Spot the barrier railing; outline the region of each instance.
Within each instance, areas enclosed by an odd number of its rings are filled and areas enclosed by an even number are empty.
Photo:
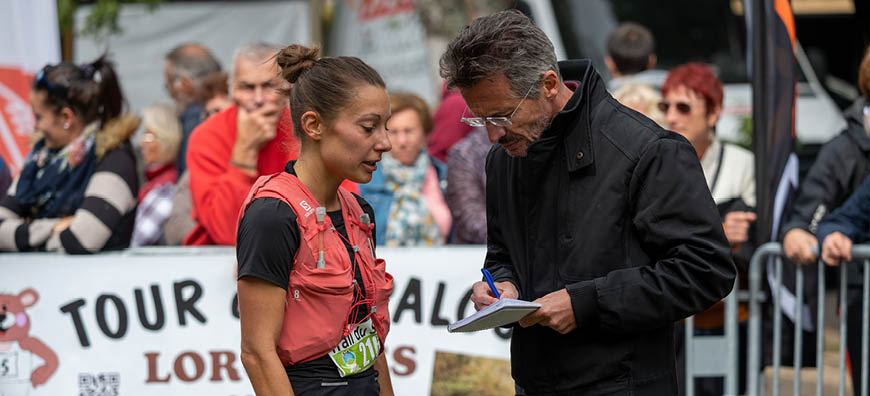
[[[773,305],[772,385],[770,391],[773,396],[780,396],[780,378],[782,342],[782,326],[783,252],[780,243],[767,243],[756,250],[750,262],[748,295],[741,297],[736,289],[725,299],[725,335],[720,337],[692,337],[692,318],[686,320],[686,395],[694,396],[694,376],[725,376],[725,395],[738,395],[738,365],[737,300],[749,300],[749,337],[747,356],[747,395],[754,396],[764,394],[761,384],[762,318],[762,302],[766,296],[762,286],[762,266],[773,258],[773,286],[770,292]],[[870,267],[870,245],[855,245],[852,250],[852,262],[843,262],[839,267],[839,300],[840,304],[839,329],[839,373],[838,395],[846,395],[846,346],[848,310],[847,305],[847,276],[849,266],[863,265],[863,291],[861,329],[862,349],[860,358],[862,363],[860,396],[868,396],[867,380],[868,342],[870,335]],[[802,355],[804,346],[803,331],[804,277],[805,267],[800,267],[795,271],[794,356],[793,366],[794,370],[793,387],[795,396],[800,395]],[[817,267],[818,279],[818,306],[816,320],[816,395],[823,395],[825,318],[825,264],[820,262]],[[696,348],[700,346],[708,353],[725,349],[727,358],[724,362],[703,363],[696,361]]]
[[[761,393],[760,379],[761,327],[761,308],[759,299],[762,295],[761,284],[761,266],[769,256],[775,256],[774,271],[775,286],[771,292],[774,306],[773,327],[773,379],[771,393],[775,396],[780,395],[779,382],[781,340],[782,316],[781,308],[782,294],[782,249],[779,243],[767,243],[757,250],[751,261],[749,277],[750,285],[750,330],[747,379],[747,391],[749,395],[757,395]],[[840,310],[839,325],[839,395],[846,395],[846,376],[845,349],[847,333],[847,320],[849,313],[847,307],[847,277],[849,265],[864,265],[863,284],[862,343],[861,361],[866,363],[868,358],[868,314],[870,295],[870,245],[855,245],[852,250],[853,261],[841,263],[839,267],[840,278],[839,291]],[[817,266],[818,278],[818,305],[816,323],[816,361],[817,371],[816,394],[823,395],[823,366],[825,326],[824,322],[825,308],[825,264],[821,263]],[[794,394],[799,396],[801,379],[801,358],[803,349],[802,330],[802,309],[795,309],[794,370]],[[796,270],[795,307],[802,307],[804,295],[804,267]],[[862,383],[861,396],[867,396],[867,371],[865,366],[861,374]]]

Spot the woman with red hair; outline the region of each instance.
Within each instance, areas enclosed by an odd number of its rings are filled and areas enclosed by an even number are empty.
[[[753,250],[749,242],[749,229],[756,216],[752,211],[755,205],[754,157],[752,153],[735,145],[720,142],[715,136],[715,126],[721,114],[723,98],[722,84],[709,66],[696,63],[683,64],[671,70],[662,87],[663,99],[658,108],[665,114],[666,127],[688,139],[697,152],[709,188],[722,216],[726,236],[732,246],[734,261],[744,275]],[[695,317],[695,335],[721,335],[724,323],[723,306],[721,302]],[[721,395],[724,391],[722,379],[695,379],[696,395]],[[740,364],[745,365],[746,320],[749,314],[745,306],[740,306],[738,316],[741,335]],[[741,375],[739,389],[745,389],[745,376]],[[740,369],[739,373],[744,373],[746,369]]]

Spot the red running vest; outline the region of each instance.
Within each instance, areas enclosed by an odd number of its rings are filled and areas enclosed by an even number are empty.
[[[349,323],[353,303],[354,273],[347,250],[337,231],[332,231],[333,225],[328,215],[322,225],[317,224],[315,209],[320,205],[304,184],[291,174],[282,172],[261,177],[256,181],[244,202],[239,217],[240,221],[251,202],[258,198],[270,197],[279,199],[289,205],[296,214],[300,233],[300,244],[297,250],[290,275],[282,328],[277,347],[279,357],[285,366],[306,362],[322,356],[336,347],[345,334],[346,324],[354,325],[366,318],[357,318],[356,323]],[[393,289],[393,277],[385,271],[385,260],[374,258],[368,241],[372,239],[372,228],[361,223],[360,216],[365,213],[352,193],[340,187],[338,194],[349,242],[353,246],[364,284],[365,297],[370,300],[369,311],[383,351],[385,339],[390,327],[389,297]],[[320,249],[318,235],[321,231],[325,256],[325,268],[316,268]]]

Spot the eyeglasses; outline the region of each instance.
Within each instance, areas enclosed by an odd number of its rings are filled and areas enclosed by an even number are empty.
[[[537,85],[532,85],[513,111],[509,116],[505,117],[465,117],[465,112],[470,109],[466,106],[461,117],[461,122],[473,127],[480,127],[485,126],[486,122],[488,122],[497,127],[506,127],[512,125],[512,118],[526,98],[527,98],[531,91]]]
[[[674,102],[673,104],[678,112],[682,115],[686,115],[690,114],[691,110],[691,105],[685,102]],[[658,107],[663,113],[667,114],[672,104],[672,103],[666,101],[662,101],[658,103]]]
[[[47,65],[39,71],[35,78],[35,87],[45,89],[49,94],[62,101],[67,102],[67,87],[53,83],[47,78],[47,74],[53,70],[55,66]]]

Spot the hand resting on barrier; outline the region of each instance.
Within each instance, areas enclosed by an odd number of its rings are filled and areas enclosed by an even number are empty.
[[[840,232],[834,232],[825,238],[822,244],[822,261],[831,266],[838,266],[841,261],[851,261],[852,240]]]
[[[787,258],[791,261],[805,265],[814,264],[817,260],[817,256],[814,251],[814,247],[818,246],[818,241],[814,235],[805,230],[799,228],[795,228],[787,232],[783,240],[783,248]]]

